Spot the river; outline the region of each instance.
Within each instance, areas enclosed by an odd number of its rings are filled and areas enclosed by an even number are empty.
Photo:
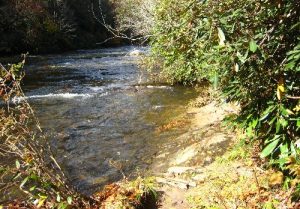
[[[181,86],[168,86],[151,83],[146,73],[139,69],[137,63],[138,57],[128,56],[132,50],[137,49],[146,52],[147,48],[128,46],[125,47],[77,51],[63,54],[31,57],[26,67],[26,76],[23,83],[23,89],[39,120],[43,129],[49,140],[57,158],[68,178],[79,191],[87,194],[91,194],[106,184],[113,182],[122,178],[121,169],[127,176],[144,174],[153,162],[154,157],[159,150],[169,148],[176,136],[186,131],[187,127],[162,131],[157,131],[161,127],[176,119],[180,115],[185,113],[188,102],[197,96],[194,89]]]

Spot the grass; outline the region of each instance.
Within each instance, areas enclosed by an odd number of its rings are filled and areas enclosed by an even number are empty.
[[[293,196],[294,190],[290,187],[283,187],[287,179],[281,172],[271,169],[264,170],[262,165],[265,164],[255,156],[257,152],[255,145],[242,141],[234,146],[226,153],[210,165],[204,168],[204,172],[206,176],[205,181],[198,184],[197,187],[187,192],[186,197],[192,209],[208,208],[213,209],[230,209],[234,208],[245,209],[252,208],[273,209],[288,208],[295,208],[297,203],[293,201]]]

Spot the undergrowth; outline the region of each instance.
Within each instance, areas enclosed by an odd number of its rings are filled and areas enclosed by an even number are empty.
[[[242,143],[238,142],[227,152],[222,156],[218,157],[214,163],[203,168],[203,172],[205,176],[203,181],[198,183],[197,187],[194,188],[187,192],[186,197],[192,209],[208,208],[211,209],[225,209],[238,208],[242,209],[255,208],[271,209],[288,208],[292,209],[297,208],[300,206],[298,202],[299,198],[298,192],[295,186],[295,179],[285,176],[282,172],[275,170],[270,167],[264,167],[264,162],[261,162],[257,148],[252,148],[256,146],[243,141]]]

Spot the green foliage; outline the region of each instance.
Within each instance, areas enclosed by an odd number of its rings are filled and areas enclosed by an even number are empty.
[[[262,140],[263,150],[261,156],[273,158],[282,168],[288,156],[296,154],[299,144],[300,113],[299,109],[300,83],[300,42],[299,38],[300,24],[299,16],[300,6],[299,1],[285,0],[280,1],[270,0],[259,1],[251,0],[241,1],[235,0],[177,1],[162,0],[156,10],[156,24],[154,30],[155,35],[152,41],[153,55],[162,58],[164,66],[163,70],[172,82],[178,82],[187,84],[203,80],[209,80],[222,91],[227,100],[240,102],[241,112],[234,120],[237,125],[244,129],[249,138]]]

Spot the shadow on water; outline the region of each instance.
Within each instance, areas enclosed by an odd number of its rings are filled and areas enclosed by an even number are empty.
[[[148,81],[146,76],[140,82],[141,72],[136,66],[137,57],[126,56],[134,47],[120,47],[120,48],[79,51],[70,54],[46,56],[31,62],[27,67],[27,76],[24,82],[24,90],[38,117],[44,130],[47,134],[57,158],[66,174],[74,186],[84,193],[89,194],[106,184],[121,179],[120,168],[127,174],[143,173],[152,162],[155,155],[161,145],[173,140],[178,134],[183,133],[184,129],[172,130],[162,133],[157,133],[157,128],[171,121],[185,112],[185,107],[189,100],[195,98],[196,93],[193,89],[179,86],[155,86],[147,85]],[[139,48],[144,51],[148,48]]]

